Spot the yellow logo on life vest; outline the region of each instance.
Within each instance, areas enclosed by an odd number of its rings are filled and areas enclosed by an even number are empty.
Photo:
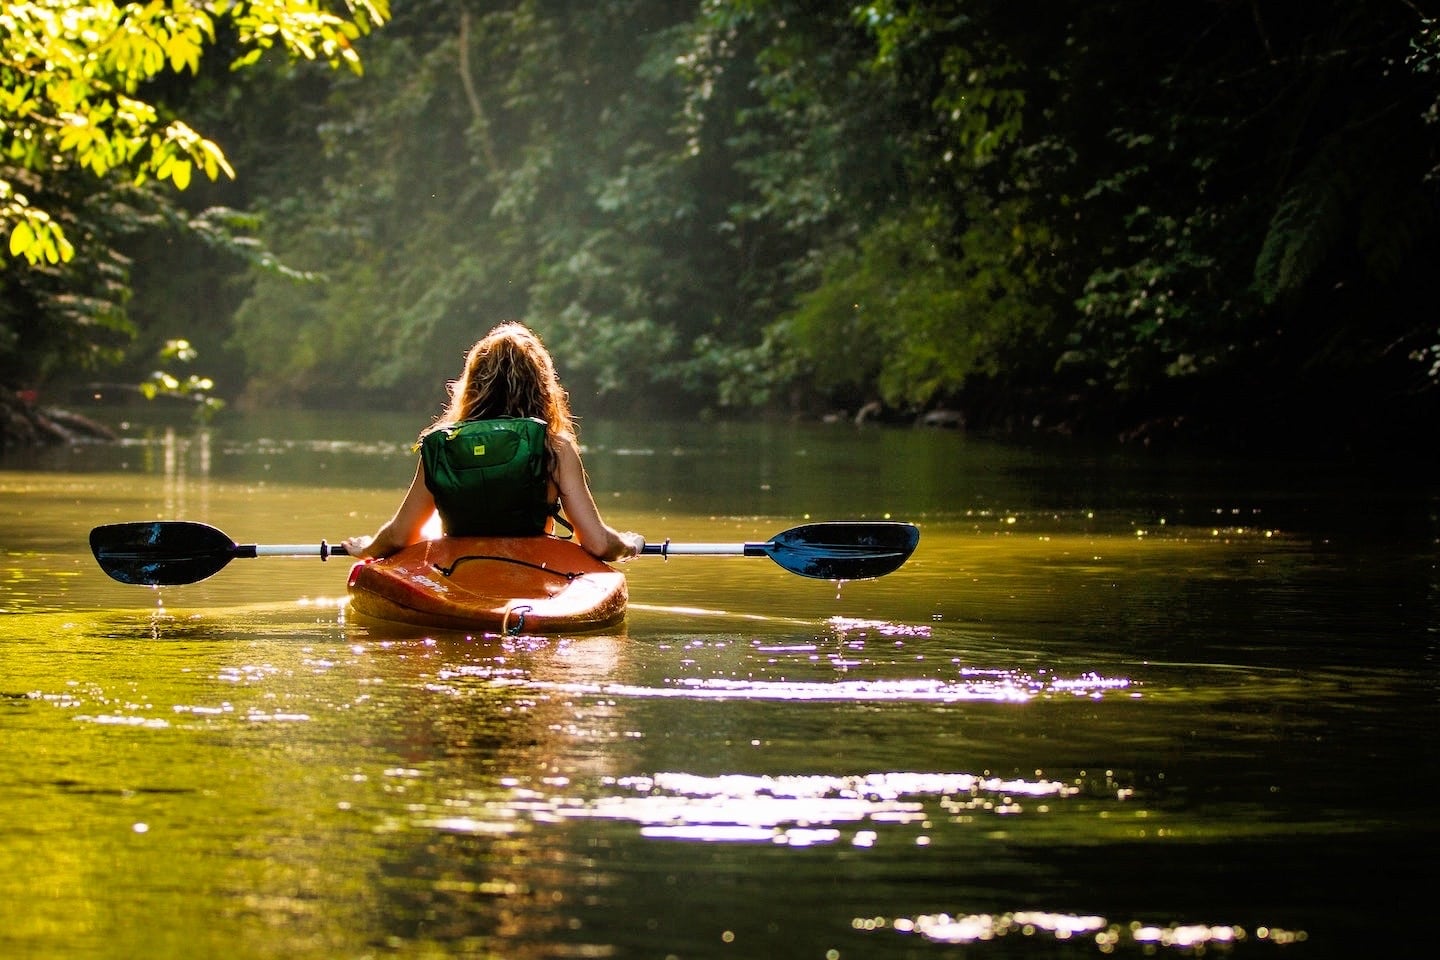
[[[484,444],[479,444],[474,447],[473,452],[473,456],[484,456],[486,448]]]

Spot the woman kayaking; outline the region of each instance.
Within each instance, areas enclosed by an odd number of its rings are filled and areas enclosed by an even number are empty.
[[[550,533],[561,510],[581,547],[600,560],[623,560],[640,554],[646,541],[638,533],[617,531],[603,520],[589,488],[566,391],[562,388],[551,356],[538,336],[523,324],[511,322],[498,325],[469,350],[461,379],[450,384],[450,400],[443,414],[420,435],[416,473],[397,512],[372,536],[351,537],[343,542],[346,553],[357,558],[383,558],[423,539],[422,529],[437,511],[445,534],[453,536],[511,536]]]

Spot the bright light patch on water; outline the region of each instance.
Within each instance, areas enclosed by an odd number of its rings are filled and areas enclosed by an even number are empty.
[[[326,597],[322,596],[314,597],[301,597],[296,602],[299,607],[312,607],[323,610],[342,610],[348,606],[349,602],[348,595]]]
[[[895,919],[889,926],[901,933],[916,933],[932,941],[948,943],[964,943],[994,939],[1012,934],[1032,935],[1041,931],[1051,934],[1057,939],[1069,939],[1079,934],[1091,933],[1107,928],[1107,922],[1104,917],[1072,915],[1034,911],[1024,911],[999,915],[977,914],[957,916],[942,913]]]
[[[249,710],[246,715],[246,720],[253,722],[273,722],[277,723],[294,722],[305,722],[311,720],[310,715],[302,713],[275,712],[271,713],[257,710]]]
[[[449,817],[421,821],[416,825],[442,832],[469,835],[508,835],[516,832],[517,824],[510,822],[477,819],[466,817]]]
[[[777,776],[731,774],[711,777],[685,773],[660,773],[650,777],[627,777],[616,781],[619,785],[643,792],[663,791],[682,795],[733,798],[767,795],[776,797],[809,798],[834,796],[880,800],[895,800],[909,796],[946,796],[984,791],[1033,796],[1069,796],[1078,792],[1078,787],[1046,779],[1032,781],[986,777],[963,773],[887,772],[848,776],[833,775]]]
[[[1096,698],[1107,692],[1126,690],[1133,684],[1128,678],[1107,678],[1094,673],[1072,678],[1034,675],[1026,672],[962,670],[963,678],[949,681],[925,679],[821,682],[716,678],[676,678],[668,681],[670,686],[661,687],[600,683],[552,683],[491,675],[491,682],[578,695],[650,698],[736,699],[770,701],[913,702],[1023,702],[1058,695]]]
[[[1281,946],[1304,942],[1309,938],[1304,931],[1292,931],[1266,926],[1258,927],[1253,934],[1238,925],[1175,924],[1164,926],[1138,922],[1114,923],[1104,917],[1039,911],[1017,911],[1000,914],[951,915],[943,913],[894,918],[876,917],[854,918],[851,928],[864,931],[890,929],[903,934],[914,934],[932,942],[948,944],[965,944],[1014,936],[1033,937],[1044,936],[1060,941],[1088,938],[1105,955],[1123,948],[1146,950],[1168,949],[1188,955],[1197,955],[1209,948],[1225,949],[1246,941],[1269,941]]]
[[[1036,691],[1022,681],[1007,677],[1002,679],[977,682],[950,682],[926,680],[902,680],[815,682],[735,680],[720,678],[673,680],[674,688],[663,691],[625,690],[627,694],[639,696],[693,696],[699,698],[733,697],[746,699],[811,701],[818,700],[862,701],[1025,701],[1036,695]]]
[[[769,842],[777,836],[776,831],[768,828],[734,825],[712,824],[687,824],[674,826],[649,826],[642,828],[641,834],[649,838],[706,842]]]
[[[930,637],[933,629],[927,625],[918,625],[895,623],[886,621],[848,618],[836,616],[831,618],[826,622],[839,634],[873,634],[890,637]]]
[[[439,670],[436,675],[437,679],[446,681],[463,678],[486,680],[507,685],[523,683],[527,675],[525,671],[519,668],[499,666],[486,664],[476,665],[467,664]],[[432,684],[429,689],[441,689]]]
[[[137,727],[149,729],[165,729],[171,725],[166,720],[159,718],[134,715],[121,715],[108,714],[104,715],[81,715],[74,718],[77,722],[85,722],[103,725]]]
[[[226,666],[217,673],[216,679],[227,682],[240,684],[257,682],[276,675],[280,672],[278,668],[271,665],[257,665]]]
[[[220,716],[233,713],[234,707],[228,703],[223,703],[218,706],[205,706],[176,704],[172,709],[177,713],[186,713],[196,716]]]
[[[416,826],[461,833],[509,832],[522,823],[552,823],[567,820],[608,820],[637,824],[641,836],[652,839],[716,843],[757,843],[801,847],[847,842],[862,849],[883,843],[880,829],[906,825],[928,828],[938,812],[947,816],[984,814],[1005,815],[1020,812],[1021,800],[1046,799],[1061,801],[1082,792],[1079,786],[1038,776],[1032,780],[957,773],[888,772],[859,775],[821,775],[769,776],[738,774],[712,776],[666,771],[650,776],[603,778],[598,785],[611,791],[608,795],[588,798],[543,790],[538,786],[571,787],[569,782],[555,784],[507,782],[513,796],[505,803],[486,802],[491,818],[450,817],[418,820]],[[392,770],[386,776],[408,775],[416,771]],[[927,836],[901,841],[925,844]],[[926,809],[938,799],[938,809]]]
[[[704,842],[757,842],[794,847],[805,847],[836,842],[842,837],[838,829],[823,829],[801,828],[780,829],[732,825],[703,824],[704,825],[650,826],[641,828],[641,835],[647,838]]]
[[[591,801],[577,808],[562,808],[556,812],[569,819],[594,818],[623,820],[640,823],[642,835],[655,838],[718,841],[772,842],[803,845],[840,840],[840,831],[829,825],[858,823],[878,817],[891,822],[920,822],[926,817],[922,803],[839,796],[790,797],[760,794],[695,796],[667,793],[649,795],[609,797]]]

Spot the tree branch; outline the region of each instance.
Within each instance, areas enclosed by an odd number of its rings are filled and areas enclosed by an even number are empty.
[[[458,67],[463,87],[470,105],[482,152],[488,166],[495,171],[498,167],[493,142],[490,136],[489,123],[469,69],[469,29],[470,15],[468,10],[462,9],[460,22]]]

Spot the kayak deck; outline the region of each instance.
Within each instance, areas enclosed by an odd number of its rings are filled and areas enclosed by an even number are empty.
[[[576,543],[549,536],[522,537],[443,538],[416,543],[388,557],[354,564],[348,582],[351,608],[364,619],[394,624],[482,632],[515,633],[555,633],[597,630],[617,624],[625,618],[628,595],[624,574],[590,555]]]

